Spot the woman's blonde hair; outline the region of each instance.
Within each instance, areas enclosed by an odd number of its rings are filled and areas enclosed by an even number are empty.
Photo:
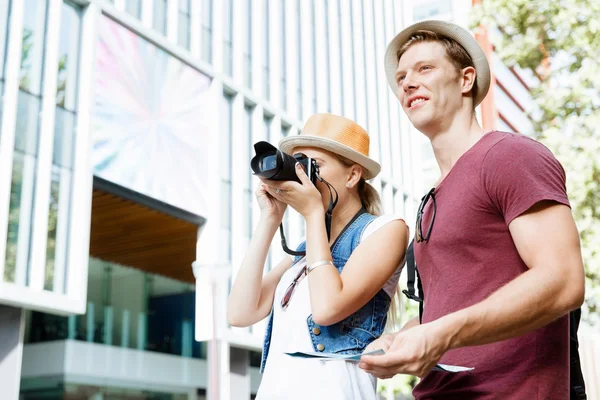
[[[382,206],[380,197],[378,193],[374,187],[368,183],[362,176],[358,184],[358,191],[361,202],[363,206],[369,214],[380,216],[382,213]],[[334,154],[340,163],[346,167],[350,167],[358,163],[356,163],[338,154]]]

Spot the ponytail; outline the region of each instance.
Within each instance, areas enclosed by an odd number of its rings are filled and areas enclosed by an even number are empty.
[[[358,185],[358,191],[362,205],[366,209],[368,213],[373,215],[380,216],[382,213],[382,206],[380,197],[378,193],[374,187],[361,178]]]

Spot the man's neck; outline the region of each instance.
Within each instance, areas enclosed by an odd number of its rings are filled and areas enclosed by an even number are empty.
[[[474,115],[469,118],[455,118],[447,128],[440,131],[430,138],[431,143],[435,157],[441,172],[440,182],[446,177],[460,157],[470,149],[485,134],[484,130],[480,127]]]

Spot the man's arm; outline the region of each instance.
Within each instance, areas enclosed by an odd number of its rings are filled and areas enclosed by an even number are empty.
[[[509,229],[520,256],[530,269],[481,303],[447,316],[447,320],[439,322],[441,326],[451,337],[450,348],[484,344],[515,337],[544,326],[574,309],[580,307],[584,299],[584,272],[578,233],[569,208],[555,203],[542,202],[511,222]]]
[[[484,301],[436,320],[396,334],[385,356],[364,356],[359,366],[377,376],[385,377],[400,373],[424,376],[439,360],[446,351],[455,348],[491,343],[518,336],[541,327],[580,306],[584,298],[584,272],[578,233],[570,209],[566,206],[551,202],[540,202],[510,223],[509,229],[518,251],[529,270],[498,290]]]

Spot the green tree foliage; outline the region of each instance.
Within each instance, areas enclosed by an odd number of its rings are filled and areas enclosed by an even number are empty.
[[[475,26],[481,23],[491,28],[496,27],[502,32],[496,40],[492,39],[501,58],[505,64],[535,71],[540,81],[539,85],[531,89],[532,95],[539,109],[532,116],[538,139],[553,151],[566,170],[569,195],[575,219],[580,233],[586,273],[586,303],[584,307],[584,320],[593,325],[600,323],[600,131],[600,94],[600,65],[597,61],[600,57],[600,2],[584,0],[485,0],[474,11],[472,20]]]

